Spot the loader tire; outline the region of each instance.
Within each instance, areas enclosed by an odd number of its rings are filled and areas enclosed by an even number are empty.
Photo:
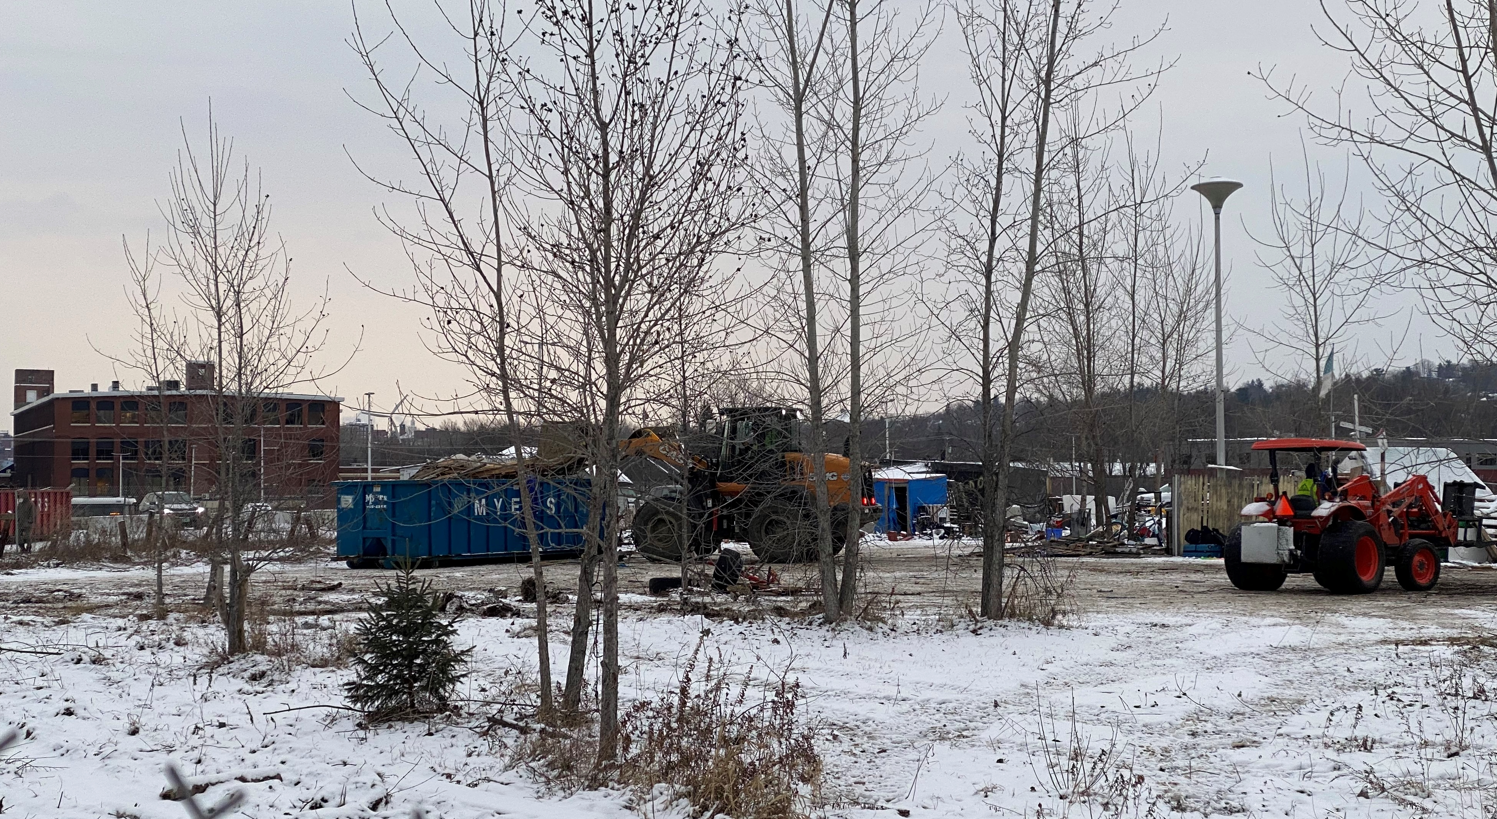
[[[1377,590],[1382,582],[1386,566],[1385,549],[1373,526],[1365,521],[1347,520],[1332,524],[1321,536],[1314,574],[1316,581],[1333,594],[1365,594]]]
[[[1437,583],[1440,575],[1441,565],[1438,555],[1430,542],[1420,539],[1414,539],[1403,545],[1394,563],[1395,575],[1401,587],[1406,590],[1422,592],[1431,590]]]
[[[750,519],[747,533],[749,544],[758,558],[764,563],[793,563],[814,560],[816,551],[816,519],[804,496],[780,495],[767,499],[755,511]]]
[[[1224,559],[1227,576],[1235,588],[1250,591],[1276,591],[1283,585],[1288,573],[1283,566],[1264,564],[1246,564],[1241,561],[1241,524],[1232,529],[1227,538],[1224,550]]]
[[[671,562],[681,562],[681,517],[677,510],[667,508],[653,501],[646,501],[635,513],[632,529],[633,542],[637,551],[648,559]]]

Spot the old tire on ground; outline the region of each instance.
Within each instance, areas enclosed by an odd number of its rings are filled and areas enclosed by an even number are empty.
[[[715,563],[712,581],[712,588],[717,591],[723,591],[738,584],[742,577],[743,559],[740,553],[732,549],[722,549]]]
[[[747,534],[750,546],[761,561],[768,563],[792,563],[815,559],[815,518],[805,496],[778,495],[763,502],[750,518]]]
[[[378,568],[380,560],[372,558],[359,558],[357,559],[350,559],[346,561],[346,565],[351,569],[365,570]]]
[[[677,510],[665,507],[654,501],[646,501],[635,513],[632,530],[633,539],[636,550],[647,558],[666,561],[679,562],[681,558],[681,516]]]
[[[1429,591],[1437,584],[1440,574],[1441,565],[1438,555],[1430,542],[1420,539],[1414,539],[1405,544],[1400,550],[1394,564],[1396,578],[1403,589],[1410,591]]]
[[[665,594],[671,591],[682,587],[682,579],[678,576],[672,577],[660,577],[650,578],[647,582],[648,593],[653,596],[657,596]]]
[[[1347,520],[1332,524],[1321,536],[1314,575],[1318,583],[1334,594],[1360,594],[1374,592],[1381,584],[1386,566],[1385,550],[1373,526],[1365,521]]]
[[[1238,589],[1252,591],[1277,591],[1283,584],[1288,574],[1283,566],[1276,565],[1243,563],[1241,559],[1241,536],[1242,526],[1238,525],[1232,529],[1227,538],[1224,550],[1225,567],[1229,580]]]

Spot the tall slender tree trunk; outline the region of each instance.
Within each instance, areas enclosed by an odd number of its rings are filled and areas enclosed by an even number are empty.
[[[862,129],[863,110],[862,81],[858,37],[858,0],[846,0],[852,102],[849,153],[849,193],[846,205],[846,243],[848,258],[849,353],[850,361],[848,458],[849,462],[849,509],[845,540],[839,603],[840,612],[851,611],[856,593],[861,527],[862,468],[861,435],[862,410],[861,285],[861,256],[860,213],[862,189]]]
[[[833,549],[825,460],[826,445],[812,239],[811,233],[810,180],[806,131],[806,97],[810,80],[800,56],[794,0],[785,0],[786,42],[790,57],[793,126],[795,137],[797,169],[798,245],[804,294],[808,397],[812,480],[815,497],[810,500],[814,511],[824,619],[828,624],[840,620],[840,592]]]
[[[615,442],[619,439],[620,399],[616,367],[609,378],[613,382],[604,421],[604,441],[608,448],[608,457],[601,459],[597,479],[605,493],[602,554],[602,653],[600,660],[599,743],[598,759],[603,765],[611,762],[617,757],[619,732],[619,705],[618,562],[618,527],[617,500],[618,450]]]
[[[1023,278],[1006,349],[1006,380],[999,441],[997,486],[994,492],[1000,503],[1007,497],[1012,471],[1010,462],[1015,429],[1016,402],[1019,383],[1019,359],[1028,318],[1029,306],[1039,262],[1039,237],[1048,143],[1055,78],[1061,0],[1053,0],[1048,30],[1044,72],[1041,82],[1030,208]],[[1000,548],[991,562],[984,559],[985,570],[991,565],[994,577],[984,583],[990,583],[995,597],[1001,600],[1004,557]],[[1001,618],[1003,614],[1001,607],[990,612],[988,617]],[[992,522],[985,521],[985,526],[991,526]]]

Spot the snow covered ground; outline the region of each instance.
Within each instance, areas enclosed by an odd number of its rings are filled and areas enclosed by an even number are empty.
[[[1217,561],[1083,560],[1074,562],[1084,613],[1073,627],[1052,630],[1012,623],[979,628],[936,595],[892,596],[880,623],[829,629],[793,618],[731,619],[665,614],[646,598],[632,596],[621,626],[625,696],[650,697],[671,683],[704,628],[707,647],[742,673],[793,675],[804,685],[826,763],[826,813],[833,816],[1492,816],[1497,810],[1494,612],[1485,594],[1497,591],[1497,573],[1446,567],[1451,593],[1416,598],[1389,585],[1369,598],[1331,598],[1300,577],[1276,595],[1231,594]],[[511,732],[485,738],[474,731],[496,707],[473,702],[460,717],[427,724],[362,729],[350,712],[305,706],[339,705],[346,672],[254,656],[211,667],[218,630],[187,610],[164,622],[138,620],[120,607],[83,610],[94,589],[146,588],[147,573],[90,574],[53,568],[25,583],[23,572],[0,581],[0,724],[20,727],[25,739],[0,757],[0,814],[6,817],[181,817],[184,806],[161,798],[168,760],[206,789],[197,799],[210,804],[236,789],[246,795],[238,816],[443,816],[593,817],[686,815],[680,806],[633,806],[625,793],[557,795],[511,761]],[[476,649],[465,698],[504,701],[532,674],[532,622],[522,618],[464,618],[461,639]],[[331,649],[357,615],[347,611],[293,616],[272,639],[298,641],[310,657]],[[911,548],[883,555],[869,587],[918,586],[898,573],[930,579],[929,555]],[[475,576],[436,571],[435,582],[476,583]],[[347,586],[325,591],[323,602],[358,596]],[[966,564],[943,572],[951,583],[970,580]],[[52,589],[81,589],[80,597],[52,603]],[[315,567],[317,577],[354,578],[357,573]],[[32,603],[18,602],[17,586],[35,586]],[[286,588],[308,587],[288,569]],[[557,631],[553,657],[566,648]],[[184,572],[183,589],[201,581]]]

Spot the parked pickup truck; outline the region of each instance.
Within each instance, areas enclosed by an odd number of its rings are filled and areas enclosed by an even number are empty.
[[[152,492],[145,495],[139,503],[138,511],[143,514],[153,512],[164,517],[170,516],[179,525],[185,528],[199,528],[205,508],[197,504],[186,492],[167,492]]]

